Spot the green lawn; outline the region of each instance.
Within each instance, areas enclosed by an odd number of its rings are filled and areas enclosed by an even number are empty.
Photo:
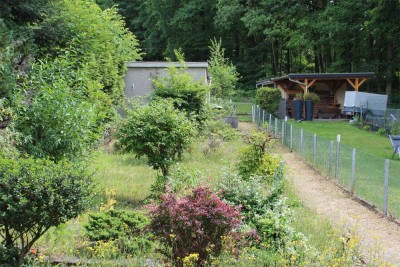
[[[298,123],[291,120],[288,122],[295,126],[303,129],[313,134],[316,133],[319,137],[336,141],[336,137],[339,133],[341,136],[341,144],[348,147],[363,151],[365,153],[373,155],[382,158],[391,158],[393,151],[389,138],[385,136],[378,135],[377,133],[365,131],[352,126],[346,121],[305,121]]]
[[[238,116],[240,121],[246,122],[250,122],[252,118],[251,116],[252,110],[252,103],[238,102],[233,102],[234,105],[236,105],[236,113]]]

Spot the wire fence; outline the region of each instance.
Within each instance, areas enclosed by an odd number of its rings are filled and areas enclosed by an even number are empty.
[[[386,111],[382,114],[378,114],[371,112],[366,111],[364,121],[370,124],[375,127],[380,128],[385,127],[389,131],[393,123],[400,123],[400,109],[386,109]]]
[[[252,108],[252,121],[261,127],[267,123],[266,127],[280,140],[281,144],[287,147],[292,151],[296,153],[314,168],[324,175],[331,178],[334,181],[355,196],[374,207],[386,216],[391,216],[396,218],[400,218],[400,162],[398,161],[380,158],[346,146],[342,145],[340,141],[340,135],[338,135],[337,140],[330,140],[317,136],[283,120],[277,118],[263,110],[255,104]]]

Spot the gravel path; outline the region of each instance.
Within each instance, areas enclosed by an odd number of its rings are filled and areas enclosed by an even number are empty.
[[[400,266],[400,226],[388,220],[362,204],[327,178],[321,175],[315,171],[294,154],[282,148],[280,153],[289,167],[289,177],[302,201],[307,207],[314,210],[319,214],[331,221],[333,225],[340,229],[344,228],[356,234],[360,239],[360,249],[367,263],[374,266]],[[241,122],[238,128],[244,133],[248,133],[254,128],[254,124]]]
[[[400,266],[400,227],[396,224],[389,221],[354,199],[350,195],[335,184],[315,171],[294,154],[287,151],[282,150],[282,155],[289,168],[289,178],[293,183],[300,197],[305,205],[328,219],[337,227],[344,227],[350,231],[355,230],[356,235],[360,238],[361,251],[367,262],[368,263],[380,266]]]

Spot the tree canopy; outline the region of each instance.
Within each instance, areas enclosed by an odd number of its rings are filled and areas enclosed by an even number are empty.
[[[221,39],[226,57],[233,62],[241,76],[240,84],[253,87],[256,80],[267,77],[273,77],[298,72],[347,72],[372,71],[376,73],[376,78],[367,83],[368,91],[387,93],[392,96],[400,96],[400,22],[398,18],[400,11],[400,1],[394,0],[313,0],[309,1],[287,0],[214,0],[210,1],[190,0],[167,0],[163,1],[149,0],[140,1],[116,0],[98,0],[104,7],[114,5],[125,18],[128,28],[137,34],[147,60],[162,60],[165,56],[172,57],[174,49],[182,48],[188,61],[208,60],[210,54],[209,47],[213,38]]]

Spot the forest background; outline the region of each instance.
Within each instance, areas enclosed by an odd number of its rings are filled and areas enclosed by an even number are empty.
[[[225,53],[233,62],[242,77],[240,81],[243,88],[253,89],[255,82],[260,79],[281,76],[291,73],[358,72],[369,71],[375,72],[376,78],[368,83],[364,90],[372,92],[385,93],[390,96],[390,105],[400,106],[400,1],[396,0],[244,0],[129,0],[97,0],[103,8],[118,5],[119,12],[125,19],[128,27],[139,39],[144,54],[144,60],[162,60],[166,57],[173,57],[173,49],[182,48],[188,61],[207,61],[209,54],[210,39],[221,38]]]
[[[400,0],[228,0],[96,0],[97,4],[103,9],[114,6],[125,21],[127,27],[138,39],[144,60],[163,60],[167,57],[172,58],[174,49],[182,48],[187,61],[206,61],[209,57],[211,39],[221,39],[227,57],[233,62],[241,76],[240,89],[254,90],[255,81],[265,78],[282,76],[288,73],[329,72],[354,72],[371,71],[375,72],[376,78],[367,83],[364,90],[372,92],[385,93],[390,96],[390,106],[400,107]],[[51,14],[56,0],[46,0],[30,1],[25,0],[11,1],[4,0],[0,2],[1,34],[0,49],[5,46],[4,42],[11,39],[15,43],[13,52],[19,54],[19,61],[14,60],[12,69],[20,69],[34,56],[39,58],[46,54],[54,53],[54,47],[64,47],[69,37],[62,26],[69,25],[61,22],[67,18],[60,17],[50,23],[43,23]],[[32,47],[41,47],[41,53],[32,53]]]

